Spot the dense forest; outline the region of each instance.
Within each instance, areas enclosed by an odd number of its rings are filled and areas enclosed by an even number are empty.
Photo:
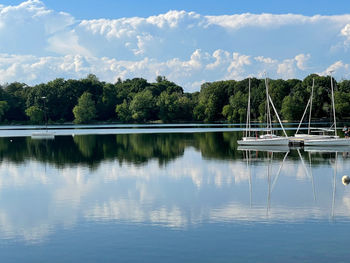
[[[205,122],[221,121],[236,122],[245,122],[248,96],[248,79],[238,81],[232,80],[203,83],[199,92],[185,93],[183,88],[161,76],[157,77],[154,83],[150,83],[146,80],[141,78],[128,79],[123,81],[119,79],[116,83],[108,83],[101,81],[94,75],[90,74],[86,78],[78,80],[71,79],[67,80],[59,78],[49,82],[31,86],[16,82],[0,86],[0,117],[1,123],[57,123],[72,122],[79,123],[102,122],[118,122],[122,123],[159,121],[166,122],[194,121]],[[313,74],[308,76],[303,80],[293,79],[285,80],[279,79],[275,80],[269,79],[269,92],[277,109],[284,120],[299,120],[302,114],[310,96],[313,78],[315,82],[313,104],[313,117],[318,119],[330,117],[331,113],[331,77]],[[265,79],[251,78],[251,112],[253,120],[263,120],[265,112]],[[343,80],[338,83],[334,79],[335,91],[335,105],[338,119],[350,118],[350,80]]]

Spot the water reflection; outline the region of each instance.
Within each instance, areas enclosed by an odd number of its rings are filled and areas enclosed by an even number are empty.
[[[196,133],[192,134],[129,134],[107,135],[87,135],[65,136],[58,136],[53,140],[34,140],[29,137],[0,138],[0,160],[7,160],[11,162],[20,163],[28,159],[36,160],[42,162],[47,162],[58,167],[83,164],[91,167],[95,167],[105,160],[117,160],[121,163],[145,164],[150,160],[158,160],[159,164],[164,164],[183,155],[185,148],[191,147],[201,151],[203,157],[218,159],[232,159],[238,154],[235,149],[238,133]]]
[[[56,234],[58,229],[71,229],[79,225],[100,223],[113,224],[117,223],[149,225],[185,230],[194,225],[203,225],[217,223],[242,224],[269,223],[301,223],[309,221],[348,221],[350,217],[350,188],[342,186],[341,177],[345,174],[349,174],[350,166],[349,155],[331,152],[293,150],[289,152],[284,149],[236,149],[236,133],[209,133],[207,134],[146,134],[124,135],[59,137],[53,141],[39,141],[28,138],[0,139],[0,240],[10,239],[21,240],[31,243],[44,242]]]

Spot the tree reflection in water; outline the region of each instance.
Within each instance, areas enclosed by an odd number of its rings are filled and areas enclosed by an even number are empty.
[[[55,140],[34,140],[29,137],[0,138],[0,159],[16,163],[21,163],[28,159],[54,164],[58,167],[63,167],[69,165],[85,164],[92,168],[96,168],[101,161],[117,159],[120,163],[144,164],[151,160],[157,160],[160,165],[165,165],[170,161],[182,156],[187,147],[192,147],[201,152],[202,156],[209,159],[235,159],[240,157],[240,153],[236,150],[236,142],[239,134],[230,132],[218,132],[216,133],[184,133],[162,134],[129,134],[107,135],[94,135],[56,136]]]

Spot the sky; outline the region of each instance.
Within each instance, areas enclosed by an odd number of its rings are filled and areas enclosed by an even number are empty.
[[[202,83],[212,81],[233,79],[240,80],[250,76],[255,77],[263,77],[265,72],[270,78],[304,78],[313,72],[324,76],[331,70],[337,80],[350,79],[350,5],[344,1],[298,1],[259,1],[255,0],[237,1],[222,0],[212,1],[175,1],[153,0],[146,1],[136,0],[130,1],[94,0],[42,0],[13,1],[3,0],[0,3],[0,84],[18,81],[33,85],[59,78],[83,78],[91,73],[96,75],[100,80],[114,82],[119,78],[123,79],[141,77],[153,82],[157,75],[162,75],[182,86],[185,90],[191,92],[199,90]]]
[[[315,15],[319,14],[326,15],[331,15],[349,13],[350,6],[347,0],[336,0],[332,2],[328,0],[270,0],[265,1],[257,0],[215,0],[179,0],[175,1],[159,0],[78,0],[44,0],[45,5],[50,9],[69,13],[78,19],[90,19],[105,18],[112,19],[126,17],[133,17],[135,16],[146,17],[168,12],[170,10],[184,10],[189,12],[193,11],[203,15],[221,15],[245,13],[252,13],[256,14],[263,13],[282,14],[291,13],[307,15]],[[23,0],[2,0],[0,4],[7,5],[17,5],[23,2]]]

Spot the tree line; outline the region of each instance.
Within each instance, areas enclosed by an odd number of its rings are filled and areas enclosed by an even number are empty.
[[[116,83],[109,83],[101,81],[94,75],[90,74],[85,78],[79,80],[58,78],[52,81],[32,86],[17,82],[0,86],[0,123],[61,123],[68,122],[83,123],[112,121],[121,123],[161,121],[166,122],[195,121],[206,122],[220,121],[239,122],[245,122],[248,97],[248,79],[238,81],[232,80],[211,82],[202,84],[200,91],[192,93],[185,93],[183,88],[162,76],[158,76],[153,84],[142,78],[127,79],[123,81],[119,78]],[[312,114],[314,118],[326,118],[331,116],[331,91],[330,86],[331,80],[329,76],[320,76],[313,74],[308,76],[303,80],[293,79],[285,80],[279,79],[275,80],[269,79],[269,93],[279,113],[284,120],[299,120],[302,114],[310,96],[313,78],[315,82]],[[263,120],[265,113],[265,79],[251,78],[251,118],[255,120]],[[335,87],[335,105],[338,118],[342,119],[350,117],[350,80],[343,80],[338,83],[333,79]]]

